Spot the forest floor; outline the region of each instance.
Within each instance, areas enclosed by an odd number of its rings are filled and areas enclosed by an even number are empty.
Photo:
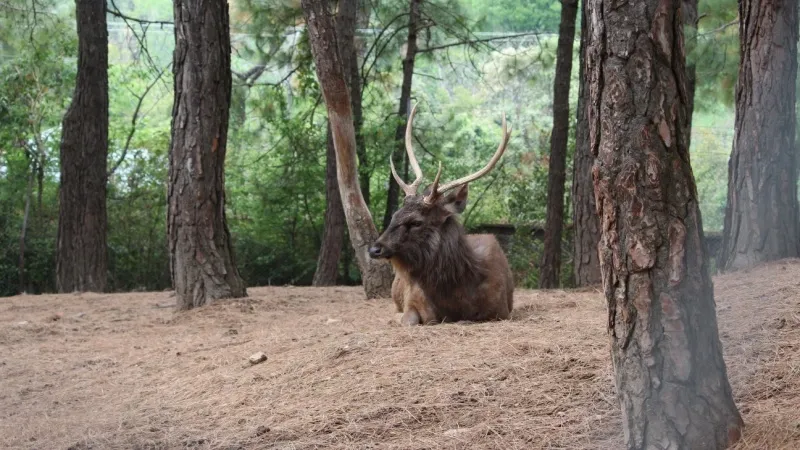
[[[217,304],[187,313],[173,312],[170,292],[152,293],[20,296],[0,299],[0,449],[263,449],[354,448],[421,449],[426,448],[621,449],[621,425],[608,349],[605,308],[599,291],[517,291],[513,320],[482,324],[453,324],[408,328],[398,326],[391,300],[365,301],[360,288],[280,288],[249,288],[250,299]],[[714,277],[724,353],[736,400],[746,423],[743,440],[735,449],[800,449],[800,260],[773,263],[748,272]],[[269,359],[253,366],[247,357],[263,351]]]

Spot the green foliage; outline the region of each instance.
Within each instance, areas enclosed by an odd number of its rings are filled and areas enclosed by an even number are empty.
[[[239,270],[249,285],[309,284],[313,275],[323,227],[326,123],[325,112],[297,2],[246,0],[231,6],[234,81],[226,166],[227,215]],[[514,224],[521,230],[513,240],[508,255],[519,287],[536,287],[542,240],[530,228],[544,223],[554,66],[557,36],[545,35],[478,44],[456,45],[417,55],[412,98],[420,106],[415,122],[415,143],[423,170],[430,178],[441,160],[444,180],[480,169],[495,150],[501,135],[500,120],[504,111],[514,131],[506,154],[492,174],[470,186],[470,199],[462,220],[468,228],[490,223]],[[58,154],[61,118],[69,104],[74,84],[76,43],[73,4],[36,2],[49,14],[26,14],[27,2],[7,0],[21,11],[0,17],[0,225],[0,296],[17,293],[19,242],[30,177],[34,174],[26,241],[25,289],[34,293],[54,290],[55,239],[58,214]],[[120,165],[108,179],[109,287],[115,290],[166,289],[170,284],[165,226],[168,155],[173,82],[171,70],[173,31],[170,27],[128,28],[124,22],[110,17],[110,128],[109,169]],[[697,66],[698,82],[691,154],[706,230],[721,230],[725,202],[727,161],[732,137],[732,96],[738,50],[735,3],[730,0],[703,1],[697,45],[689,50]],[[364,138],[373,217],[383,217],[389,173],[387,161],[394,147],[403,51],[407,33],[407,1],[364,2],[370,9],[358,35],[364,86]],[[510,32],[536,30],[557,33],[560,3],[540,0],[483,2],[472,0],[423,1],[419,48],[437,48],[476,38],[476,31]],[[126,15],[154,20],[172,20],[172,3],[153,0],[114,0]],[[572,271],[569,236],[564,237],[562,283],[569,285]],[[358,274],[351,255],[343,256],[340,280],[358,282]],[[574,112],[578,90],[578,48],[575,44],[570,105]],[[571,130],[567,172],[570,185],[574,136]],[[135,130],[131,118],[139,106]]]
[[[560,21],[560,2],[548,0],[497,0],[489,2],[482,0],[466,0],[462,2],[475,18],[480,19],[479,25],[481,31],[540,31],[552,33],[557,33]]]

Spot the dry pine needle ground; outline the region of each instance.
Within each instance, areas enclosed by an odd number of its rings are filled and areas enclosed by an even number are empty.
[[[27,296],[0,299],[0,449],[270,449],[349,448],[428,449],[432,448],[613,449],[621,447],[621,431],[604,326],[605,308],[597,291],[517,291],[514,320],[499,323],[405,328],[396,325],[391,301],[364,301],[360,288],[251,288],[250,299],[215,305],[187,313],[173,313],[169,293],[100,294]],[[800,448],[800,260],[770,264],[753,271],[715,277],[718,312],[729,375],[747,426],[739,450]],[[247,357],[263,351],[269,359],[253,366]]]

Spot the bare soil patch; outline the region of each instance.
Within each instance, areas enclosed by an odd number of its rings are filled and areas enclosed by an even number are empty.
[[[621,449],[621,424],[613,386],[602,296],[596,291],[518,291],[512,321],[405,328],[397,325],[391,300],[365,301],[360,288],[284,288],[249,288],[250,299],[222,303],[186,313],[174,313],[170,293],[149,293],[22,296],[0,299],[0,449],[272,449],[349,448],[425,449],[436,448]],[[790,259],[751,271],[715,277],[718,312],[726,360],[737,401],[747,425],[739,450],[800,448],[800,261]],[[247,358],[263,351],[268,360],[254,364]]]

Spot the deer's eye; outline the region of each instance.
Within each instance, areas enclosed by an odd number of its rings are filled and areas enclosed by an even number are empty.
[[[413,229],[418,228],[422,226],[422,222],[418,221],[414,221],[407,224],[407,225],[409,229]]]

